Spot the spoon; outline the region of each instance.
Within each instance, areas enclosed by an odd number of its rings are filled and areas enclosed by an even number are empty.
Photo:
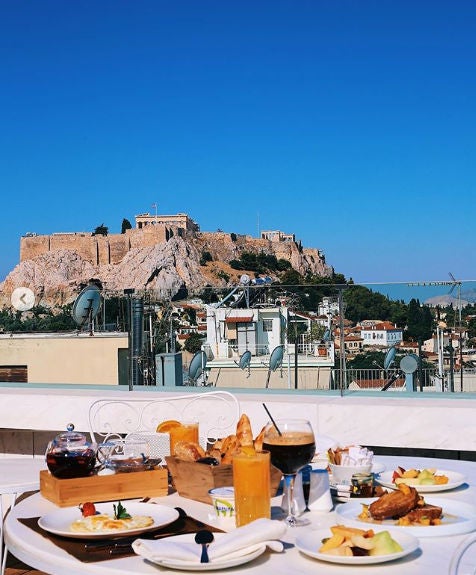
[[[202,545],[202,552],[200,562],[203,563],[208,563],[209,561],[208,553],[207,549],[209,544],[215,539],[213,533],[207,530],[201,530],[196,533],[195,538],[195,543]]]

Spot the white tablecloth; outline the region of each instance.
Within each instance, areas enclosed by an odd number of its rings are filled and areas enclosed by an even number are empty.
[[[293,546],[296,536],[303,530],[324,528],[343,521],[333,512],[327,513],[310,512],[305,514],[312,522],[310,526],[288,529],[283,541],[288,544],[284,553],[279,554],[267,552],[248,564],[233,568],[233,574],[261,575],[272,573],[276,575],[288,575],[294,573],[313,575],[323,572],[339,575],[349,575],[350,571],[361,574],[422,575],[429,573],[436,575],[446,574],[454,549],[469,535],[457,535],[441,537],[426,537],[420,539],[420,549],[406,558],[393,562],[370,566],[349,566],[324,563],[303,555]],[[17,517],[30,517],[42,515],[55,509],[55,505],[44,499],[39,493],[19,503],[8,517],[5,524],[5,535],[8,546],[13,554],[30,565],[52,575],[118,575],[170,573],[181,573],[176,570],[168,570],[148,564],[139,557],[126,557],[90,564],[82,563],[55,546],[52,542],[44,538],[17,521]],[[404,457],[380,457],[375,460],[384,464],[387,469],[393,469],[397,466],[420,468],[434,467],[464,473],[468,484],[453,490],[432,494],[431,498],[448,498],[472,504],[476,503],[476,463],[463,461]],[[211,506],[174,495],[153,499],[165,505],[183,507],[190,515],[209,523],[214,513]],[[464,560],[462,574],[474,573],[474,555],[468,554],[468,560]],[[281,499],[275,498],[272,504],[278,506]]]

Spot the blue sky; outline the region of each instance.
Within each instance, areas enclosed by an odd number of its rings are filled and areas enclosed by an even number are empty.
[[[120,232],[122,220],[158,208],[159,214],[186,212],[206,231],[223,230],[257,236],[259,229],[295,233],[305,247],[321,248],[329,265],[357,283],[447,280],[449,271],[462,280],[475,278],[476,2],[469,0],[128,0],[0,0],[0,126],[0,189],[3,200],[0,281],[18,264],[20,235],[30,232],[90,231],[104,223],[112,234]]]

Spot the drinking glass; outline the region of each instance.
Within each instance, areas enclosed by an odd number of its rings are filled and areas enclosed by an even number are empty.
[[[199,443],[199,423],[196,421],[185,421],[179,425],[170,429],[169,433],[170,439],[170,454],[175,456],[175,445],[180,441],[184,441],[196,443]]]
[[[315,438],[310,422],[303,419],[279,419],[274,422],[269,422],[266,426],[264,433],[263,450],[270,451],[271,463],[283,473],[287,492],[288,508],[287,515],[285,519],[286,524],[291,527],[309,524],[309,520],[297,518],[294,512],[293,504],[294,496],[294,484],[297,472],[311,461],[315,453]]]
[[[111,441],[107,441],[98,445],[97,455],[97,459],[100,465],[97,471],[97,475],[105,475],[114,474],[115,470],[113,465],[111,461],[111,457],[115,444]]]
[[[142,471],[146,469],[148,464],[149,452],[150,451],[148,442],[144,440],[125,439],[112,441],[113,445],[109,458],[112,465],[117,472],[123,472]]]
[[[270,465],[270,454],[267,450],[251,454],[243,452],[234,455],[232,460],[235,507],[235,519],[237,527],[245,525],[259,518],[270,518],[271,510]]]

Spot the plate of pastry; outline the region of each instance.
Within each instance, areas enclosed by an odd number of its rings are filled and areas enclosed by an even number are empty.
[[[476,506],[466,503],[449,499],[440,498],[427,500],[422,498],[414,488],[408,487],[416,492],[416,496],[412,494],[406,498],[400,496],[401,490],[389,492],[379,498],[355,500],[351,500],[347,503],[339,505],[336,510],[337,515],[344,521],[362,528],[365,524],[369,528],[376,526],[404,530],[418,537],[434,537],[470,533],[476,529]]]

